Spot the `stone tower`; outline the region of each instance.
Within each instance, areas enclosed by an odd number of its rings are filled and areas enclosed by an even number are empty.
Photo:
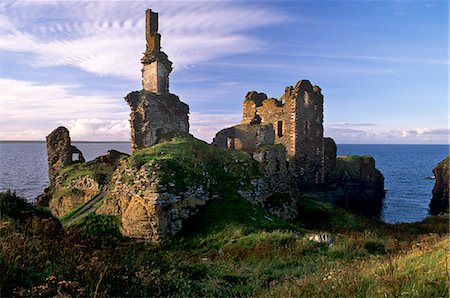
[[[146,11],[146,50],[142,59],[142,80],[143,90],[129,93],[125,98],[131,109],[130,117],[131,137],[131,151],[133,152],[141,148],[149,147],[155,144],[159,141],[161,135],[174,131],[189,132],[189,124],[188,120],[189,108],[185,103],[181,102],[177,95],[169,93],[169,74],[172,69],[172,64],[165,53],[161,51],[161,37],[158,31],[158,14],[148,9]]]
[[[287,151],[289,159],[289,166],[291,173],[297,175],[297,181],[303,185],[311,184],[313,185],[323,183],[324,175],[324,153],[323,130],[323,97],[320,87],[312,85],[309,80],[299,80],[295,86],[286,87],[284,93],[279,99],[269,98],[263,93],[258,93],[254,91],[248,93],[243,103],[243,116],[241,124],[249,124],[256,114],[261,118],[261,124],[272,125],[275,132],[275,143],[283,144]]]
[[[168,60],[167,55],[161,51],[161,36],[158,32],[158,13],[152,12],[149,8],[146,11],[146,50],[141,61],[143,65],[142,72],[142,84],[144,90],[155,93],[160,94],[169,92],[169,74],[172,70],[172,62]]]

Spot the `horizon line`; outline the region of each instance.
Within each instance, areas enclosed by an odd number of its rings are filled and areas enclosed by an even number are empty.
[[[338,145],[443,145],[450,146],[450,144],[446,143],[335,143]],[[0,143],[14,143],[12,142],[21,143],[46,143],[46,141],[44,140],[0,140]],[[89,141],[75,140],[71,140],[72,143],[132,143],[129,141]],[[207,142],[204,140],[199,139],[199,140],[203,141]],[[211,143],[206,142],[210,145]]]

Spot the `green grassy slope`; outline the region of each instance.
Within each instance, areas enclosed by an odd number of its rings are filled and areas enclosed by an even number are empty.
[[[420,223],[388,225],[352,214],[347,211],[323,202],[305,201],[302,206],[308,216],[289,223],[276,219],[238,197],[228,197],[223,200],[212,201],[203,207],[176,239],[156,244],[144,243],[122,238],[117,229],[117,220],[112,217],[89,215],[61,235],[50,235],[33,230],[33,226],[18,228],[3,221],[0,231],[2,271],[1,289],[3,297],[14,294],[28,296],[65,294],[87,296],[199,296],[220,297],[243,296],[292,297],[379,297],[388,296],[437,297],[444,296],[448,290],[445,256],[448,244],[448,216],[432,217]],[[304,236],[327,231],[335,236],[334,246],[309,241]]]

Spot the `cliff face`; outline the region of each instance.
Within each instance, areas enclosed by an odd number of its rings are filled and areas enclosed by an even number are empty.
[[[449,155],[439,163],[433,170],[435,177],[435,185],[432,192],[433,195],[429,206],[431,214],[438,214],[442,212],[448,212],[449,208],[449,171],[450,155]]]
[[[90,162],[72,164],[64,167],[54,174],[54,178],[51,182],[50,187],[46,189],[45,193],[38,198],[38,204],[49,207],[54,216],[61,218],[72,210],[88,202],[97,194],[106,188],[112,175],[120,160],[128,156],[127,154],[121,153],[114,150],[110,150],[107,155],[101,156]]]
[[[367,215],[380,215],[382,204],[385,195],[384,186],[384,178],[380,171],[375,166],[375,161],[372,157],[366,156],[341,156],[336,159],[336,166],[328,175],[327,179],[329,185],[333,188],[338,190],[338,203],[346,207],[360,212]]]
[[[259,164],[245,153],[236,151],[227,151],[223,149],[214,147],[196,139],[189,135],[176,133],[169,137],[165,136],[166,141],[149,148],[138,150],[128,160],[123,160],[113,175],[111,183],[112,187],[108,196],[95,213],[114,215],[120,217],[122,233],[126,236],[148,240],[156,242],[174,235],[181,229],[185,220],[198,212],[198,207],[205,204],[208,200],[218,198],[245,188],[249,187],[249,181],[260,174]]]

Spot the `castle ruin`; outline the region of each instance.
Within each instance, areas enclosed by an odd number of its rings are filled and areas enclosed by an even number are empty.
[[[128,237],[144,239],[157,242],[175,235],[181,230],[187,219],[196,214],[207,201],[219,198],[225,195],[222,187],[231,188],[244,199],[267,210],[271,214],[286,220],[298,217],[299,211],[296,196],[314,192],[322,198],[354,209],[373,211],[381,210],[381,204],[384,193],[384,177],[375,167],[375,161],[368,157],[336,158],[336,145],[332,138],[323,138],[323,96],[319,87],[313,85],[307,80],[301,80],[294,86],[286,87],[284,93],[279,99],[269,98],[263,93],[252,91],[247,94],[243,103],[243,116],[240,124],[219,131],[213,141],[213,145],[226,149],[243,151],[249,154],[230,152],[209,146],[184,133],[189,133],[189,107],[175,95],[169,92],[169,75],[172,69],[172,64],[165,53],[161,51],[161,37],[158,31],[158,14],[148,9],[146,13],[146,50],[142,59],[142,90],[129,93],[125,98],[130,107],[131,143],[132,153],[171,138],[163,135],[175,131],[182,132],[177,135],[186,140],[187,149],[191,144],[195,150],[182,153],[196,155],[186,157],[201,160],[195,167],[185,165],[177,159],[177,155],[159,158],[148,152],[141,152],[144,157],[148,153],[151,160],[142,164],[133,155],[129,158],[117,152],[111,152],[90,162],[80,175],[76,166],[67,170],[78,175],[61,174],[60,169],[71,164],[85,162],[81,152],[70,143],[69,131],[63,127],[59,127],[47,137],[48,160],[51,185],[39,199],[40,203],[50,208],[55,216],[61,217],[67,214],[76,219],[78,215],[70,211],[89,202],[93,202],[87,211],[119,217],[121,233]],[[172,169],[171,162],[178,165]],[[222,154],[228,158],[221,159]]]
[[[133,152],[139,149],[149,147],[157,143],[161,135],[173,131],[189,132],[189,124],[188,120],[189,108],[185,103],[181,102],[177,95],[169,93],[169,75],[172,69],[172,62],[168,60],[167,55],[161,51],[161,37],[158,31],[158,14],[148,9],[146,11],[146,50],[142,59],[142,90],[129,93],[125,98],[131,109],[130,119],[131,133],[131,151]]]
[[[326,163],[335,164],[336,152],[334,141],[323,137],[323,97],[320,87],[314,86],[307,80],[301,80],[294,86],[286,87],[284,93],[279,99],[273,98],[267,98],[266,94],[252,91],[247,94],[243,103],[243,115],[241,124],[218,132],[213,142],[217,146],[247,151],[249,153],[253,153],[253,149],[263,144],[282,144],[286,149],[287,154],[288,168],[294,184],[304,187],[314,187],[324,183],[326,168]],[[260,131],[264,131],[264,136],[273,134],[273,140],[262,138],[265,142],[260,140]],[[255,144],[255,137],[260,142]]]

